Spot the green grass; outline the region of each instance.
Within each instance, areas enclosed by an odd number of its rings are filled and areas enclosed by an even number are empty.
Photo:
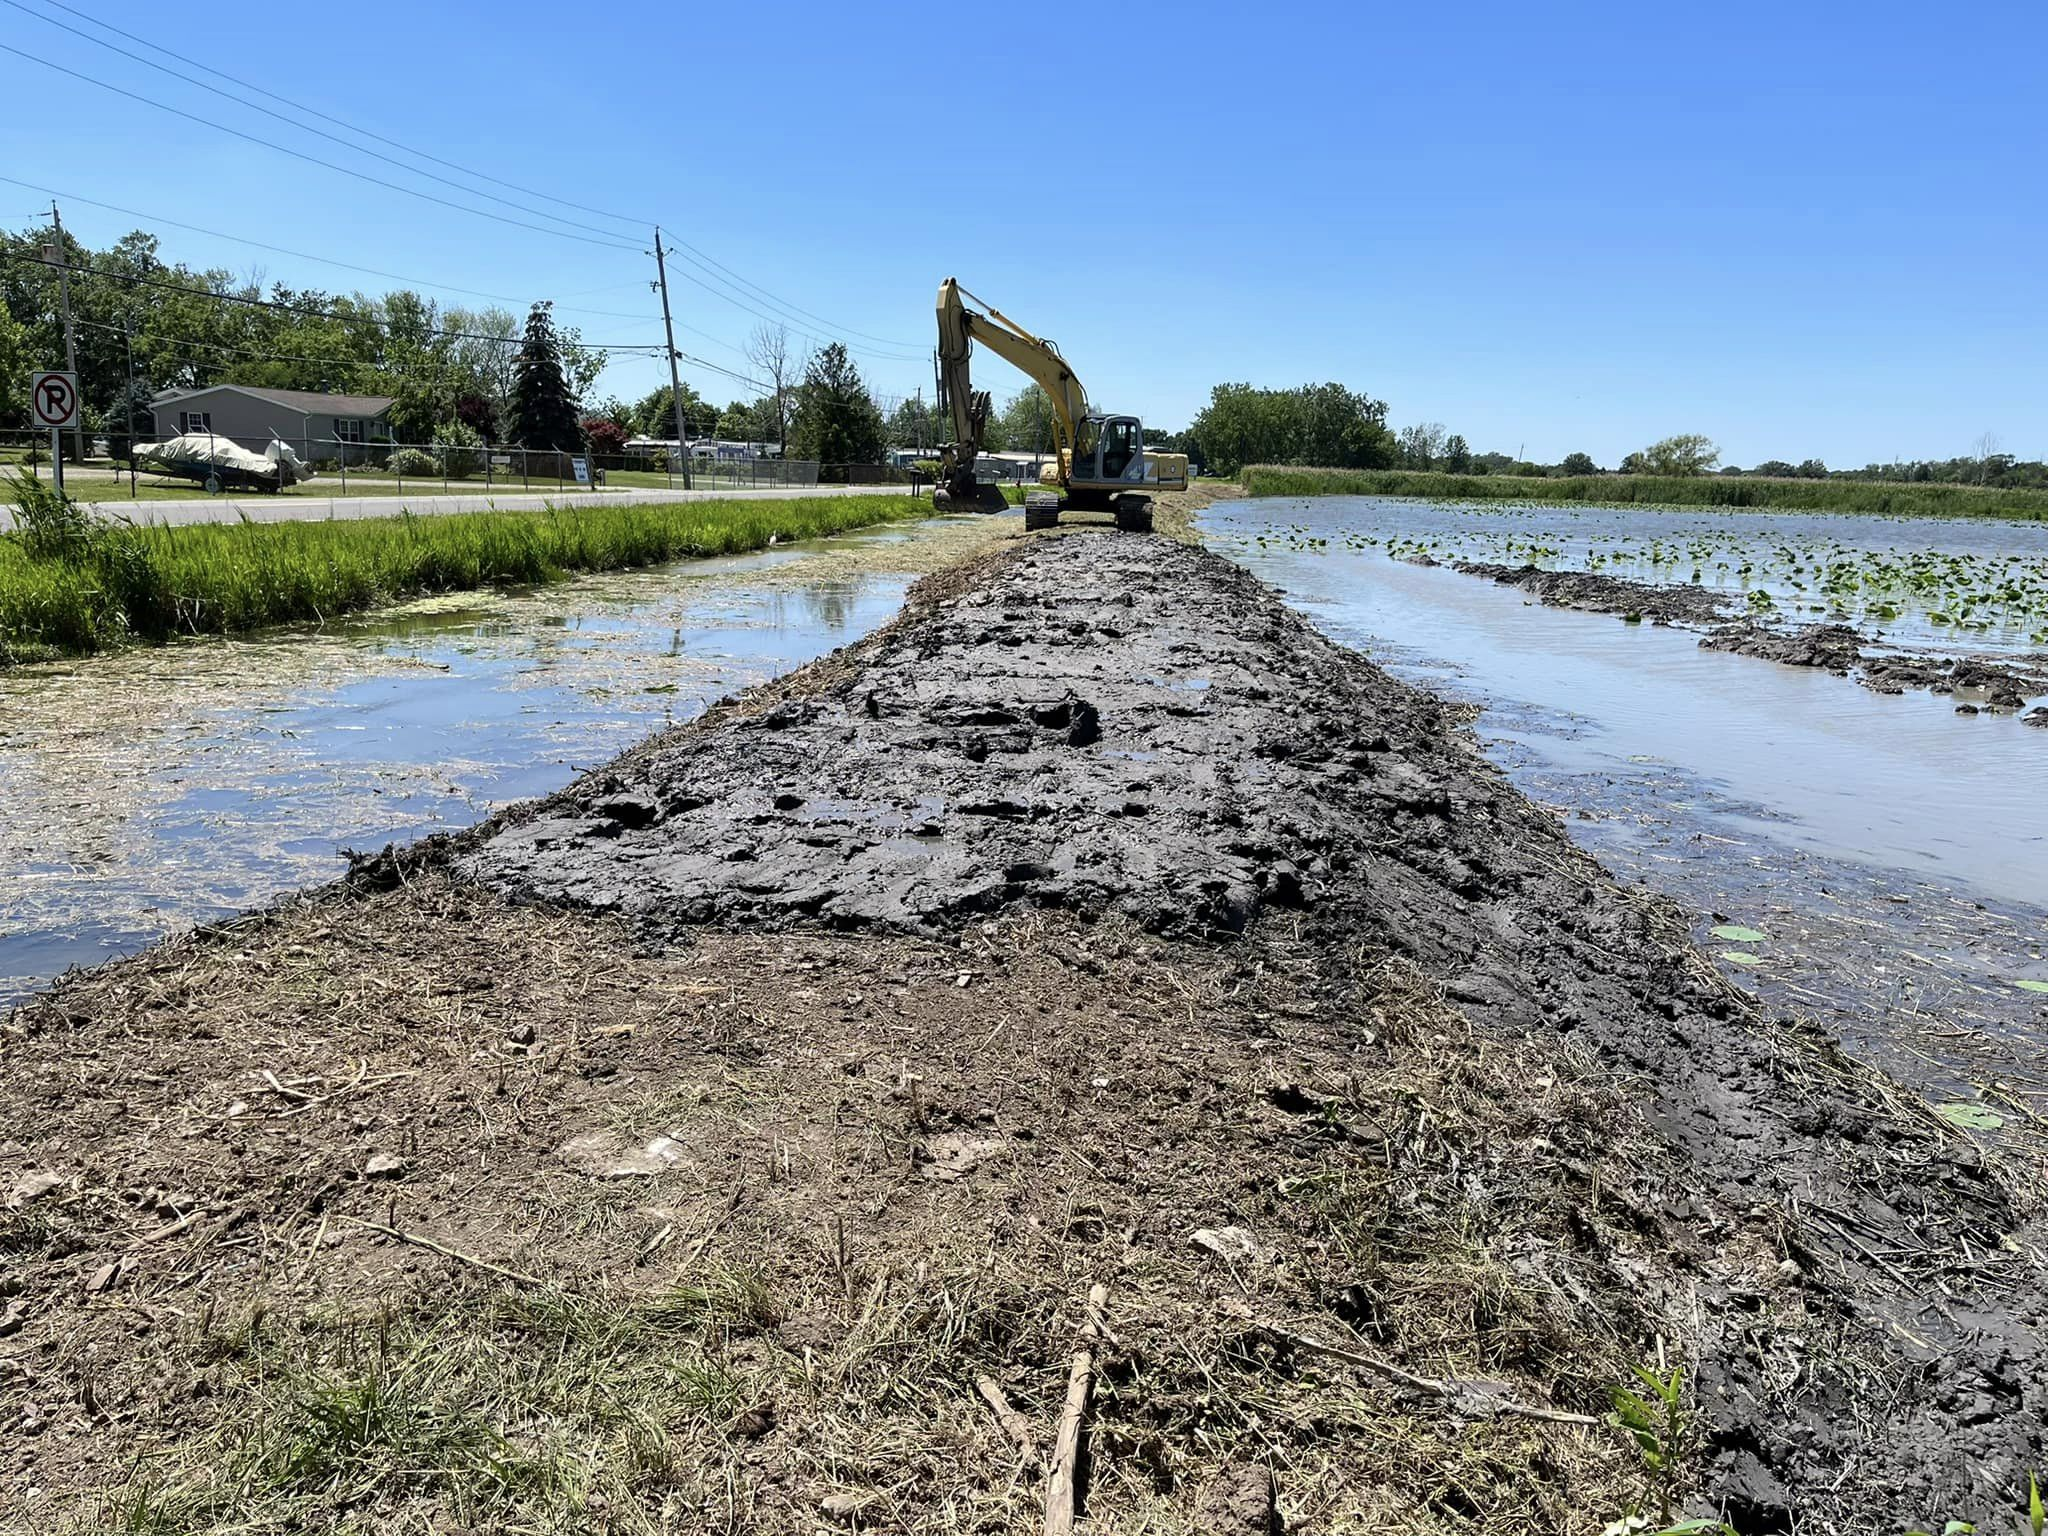
[[[535,512],[494,512],[271,524],[229,523],[181,527],[108,525],[85,550],[66,557],[35,557],[18,534],[0,535],[0,664],[95,651],[131,641],[160,642],[182,634],[230,633],[285,623],[316,621],[421,594],[554,581],[570,573],[642,566],[682,558],[727,554],[931,514],[930,503],[904,496],[858,495],[660,505],[572,506]]]
[[[1725,476],[1673,477],[1606,475],[1564,478],[1456,475],[1438,472],[1346,470],[1256,465],[1244,467],[1236,477],[1249,496],[1378,495],[1465,501],[1535,501],[1617,505],[1690,506],[1954,517],[1994,517],[2027,520],[2048,520],[2048,491],[1994,489],[1953,484],[1828,480],[1788,480]]]

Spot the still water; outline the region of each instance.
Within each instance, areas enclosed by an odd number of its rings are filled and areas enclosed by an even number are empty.
[[[1221,503],[1201,514],[1205,539],[1277,587],[1322,630],[1421,686],[1483,707],[1476,728],[1487,751],[1528,794],[1559,809],[1574,836],[1619,874],[1671,894],[1695,912],[1710,950],[1745,954],[1729,971],[1778,1001],[1819,1013],[1854,1039],[1894,1035],[1900,1018],[1937,1020],[1939,1029],[1989,1029],[2008,1041],[2036,1046],[2048,1033],[2048,1007],[2017,981],[2048,978],[2048,733],[2007,716],[1957,717],[1952,700],[1922,693],[1886,697],[1829,674],[1699,648],[1696,633],[1541,605],[1514,588],[1386,554],[1435,543],[1439,559],[1498,558],[1507,542],[1558,549],[1544,564],[1583,570],[1587,554],[1698,539],[1753,556],[1809,538],[1964,552],[1998,566],[2048,556],[2048,528],[1941,521],[1605,510],[1460,508],[1371,498]],[[1768,931],[1771,939],[1745,947],[1714,941],[1705,928],[1722,919]],[[1978,636],[1948,635],[1948,649],[1995,649]]]
[[[166,933],[249,908],[340,873],[344,849],[364,851],[479,820],[497,807],[551,791],[667,722],[695,717],[714,699],[779,674],[870,631],[897,612],[910,576],[881,574],[799,584],[786,578],[791,564],[817,553],[892,544],[910,535],[894,529],[742,557],[590,578],[519,595],[446,598],[311,632],[188,644],[0,673],[0,1007],[66,970],[134,951]]]

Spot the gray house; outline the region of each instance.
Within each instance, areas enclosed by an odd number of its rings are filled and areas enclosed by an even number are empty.
[[[229,438],[251,451],[262,452],[273,436],[291,445],[308,464],[343,458],[355,463],[392,439],[387,419],[393,397],[337,394],[223,384],[199,389],[163,391],[151,401],[160,440],[193,432]]]

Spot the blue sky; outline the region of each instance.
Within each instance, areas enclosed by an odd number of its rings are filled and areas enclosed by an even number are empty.
[[[1098,405],[1180,427],[1219,381],[1338,380],[1389,401],[1394,424],[1436,419],[1484,448],[1551,460],[1580,449],[1604,463],[1671,431],[1706,431],[1735,463],[1818,455],[1833,465],[1966,452],[1987,430],[2023,457],[2048,456],[2048,6],[1604,6],[1103,5],[1056,32],[1060,9],[790,4],[758,9],[502,4],[261,8],[224,1],[200,8],[98,5],[94,17],[461,166],[634,219],[661,218],[678,236],[815,320],[805,329],[851,339],[879,392],[928,391],[932,291],[948,273],[1062,345]],[[0,52],[7,130],[0,174],[334,259],[499,294],[554,298],[592,340],[660,341],[645,232],[543,203],[632,248],[613,250],[490,222],[310,166]],[[0,42],[183,109],[425,191],[495,207],[293,129],[35,20],[48,0],[0,8]],[[337,289],[388,283],[160,225],[166,257]],[[756,316],[678,278],[679,346],[730,367]],[[139,222],[71,198],[66,225],[102,244]],[[600,387],[631,398],[660,380],[658,360],[617,361]],[[19,229],[39,196],[0,182],[0,223]],[[992,359],[983,374],[1000,398],[1023,381]],[[743,392],[714,373],[690,372],[719,401]]]

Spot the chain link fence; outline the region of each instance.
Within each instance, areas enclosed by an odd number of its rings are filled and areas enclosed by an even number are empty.
[[[816,461],[654,453],[580,454],[506,446],[195,433],[178,438],[179,452],[164,449],[176,434],[155,438],[65,433],[63,443],[66,490],[79,499],[106,500],[240,492],[364,496],[525,490],[567,495],[602,489],[734,490],[896,484],[912,490],[920,480],[908,470],[888,465],[822,465]],[[49,433],[0,429],[0,469],[51,479]]]

